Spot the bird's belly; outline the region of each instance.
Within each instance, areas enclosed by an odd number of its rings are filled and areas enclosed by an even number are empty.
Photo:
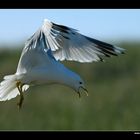
[[[36,69],[38,70],[34,70],[26,74],[26,80],[24,80],[24,83],[31,85],[36,85],[47,84],[51,84],[56,83],[55,77],[53,73],[53,72],[48,71],[44,69],[40,70]]]
[[[61,64],[57,62],[55,65],[55,63],[52,65],[43,66],[39,66],[27,72],[25,77],[23,83],[31,85],[35,85],[48,84],[63,84],[67,85],[68,84],[64,81],[66,81],[72,76],[73,76],[71,71],[66,68]]]

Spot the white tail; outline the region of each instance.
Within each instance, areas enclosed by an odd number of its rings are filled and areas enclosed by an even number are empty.
[[[4,79],[0,84],[0,101],[10,100],[10,99],[14,98],[18,95],[20,94],[18,89],[16,85],[17,84],[16,75],[8,75],[4,77]],[[23,91],[27,90],[29,87],[29,85],[24,85],[23,87]]]

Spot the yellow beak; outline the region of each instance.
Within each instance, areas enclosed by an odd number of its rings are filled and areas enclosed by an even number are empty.
[[[85,91],[84,92],[88,97],[88,90],[85,88],[81,86],[81,88],[80,86],[78,90],[79,98],[81,97],[81,91],[82,93],[81,89]]]

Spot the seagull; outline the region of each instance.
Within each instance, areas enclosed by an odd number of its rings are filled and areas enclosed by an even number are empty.
[[[21,54],[17,68],[16,73],[11,75],[4,76],[3,80],[0,84],[0,101],[5,101],[14,98],[19,94],[19,100],[17,104],[19,109],[21,108],[23,103],[24,97],[23,93],[31,86],[39,85],[44,84],[61,84],[69,87],[73,89],[77,93],[81,96],[82,91],[88,95],[88,92],[85,86],[83,79],[76,73],[64,66],[61,62],[65,60],[72,61],[77,61],[83,63],[87,63],[100,61],[104,61],[103,57],[109,57],[113,55],[116,56],[119,54],[124,54],[125,49],[103,42],[89,37],[82,34],[77,30],[70,27],[58,24],[52,22],[47,19],[45,19],[42,25],[26,42]]]

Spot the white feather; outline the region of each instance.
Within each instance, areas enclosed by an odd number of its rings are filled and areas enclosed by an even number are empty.
[[[15,98],[18,94],[19,96],[19,91],[16,85],[17,81],[16,80],[16,75],[8,75],[3,78],[6,79],[2,81],[0,85],[0,101],[11,100],[9,99]],[[24,85],[23,88],[23,92],[26,91],[29,87],[29,85]]]

